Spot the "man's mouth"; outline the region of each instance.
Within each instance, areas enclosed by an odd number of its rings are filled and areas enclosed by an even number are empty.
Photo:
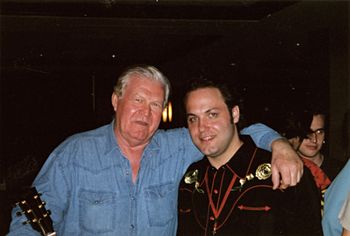
[[[148,126],[148,123],[143,121],[135,121],[136,124],[143,126]]]
[[[199,138],[203,141],[209,141],[215,138],[214,137],[213,135],[209,135],[207,136],[203,136]]]

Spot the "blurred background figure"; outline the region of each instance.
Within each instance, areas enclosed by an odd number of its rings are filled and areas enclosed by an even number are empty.
[[[345,231],[349,229],[349,216],[350,212],[349,205],[349,198],[345,204],[345,202],[350,193],[350,160],[348,160],[347,163],[334,180],[327,190],[325,196],[324,214],[323,216],[322,223],[323,231],[325,236],[341,235],[344,227],[345,229],[342,235],[350,235]],[[343,206],[347,203],[347,207]],[[344,210],[341,212],[342,206]]]
[[[342,236],[350,236],[350,191],[347,198],[347,199],[343,205],[343,206],[339,215],[340,222],[343,228]]]
[[[305,166],[309,168],[314,177],[315,182],[318,188],[322,191],[326,189],[331,182],[331,181],[326,172],[322,169],[325,158],[321,151],[322,147],[325,142],[325,115],[319,112],[314,112],[307,110],[301,110],[299,111],[289,112],[285,120],[285,126],[283,127],[281,132],[283,136],[287,138],[299,155],[304,162]]]

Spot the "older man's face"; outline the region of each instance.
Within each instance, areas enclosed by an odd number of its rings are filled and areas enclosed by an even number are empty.
[[[127,145],[133,147],[148,144],[151,138],[159,126],[163,109],[164,93],[164,87],[160,82],[148,79],[143,79],[138,75],[134,75],[129,81],[125,89],[122,97],[119,97],[115,94],[112,95],[112,103],[116,112],[116,124],[115,131],[118,138],[118,142],[126,142]]]

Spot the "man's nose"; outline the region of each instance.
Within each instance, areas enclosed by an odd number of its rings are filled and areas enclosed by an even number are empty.
[[[145,104],[145,106],[143,106],[142,111],[145,116],[149,116],[151,113],[151,105],[149,104]]]
[[[309,136],[309,140],[314,143],[317,143],[317,134],[315,133],[311,133]]]
[[[203,119],[200,119],[198,123],[199,132],[200,131],[204,131],[207,126],[207,122]]]

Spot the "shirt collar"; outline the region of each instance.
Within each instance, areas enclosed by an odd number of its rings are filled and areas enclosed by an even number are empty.
[[[105,147],[106,154],[107,154],[111,152],[116,149],[120,150],[121,151],[117,141],[117,139],[114,132],[114,127],[115,121],[113,118],[113,121],[108,125],[107,130],[107,139]],[[146,147],[147,150],[156,150],[160,149],[160,145],[156,137],[159,130],[157,130],[153,137],[152,137],[150,142]]]
[[[241,135],[240,138],[243,142],[243,144],[237,151],[234,155],[226,164],[219,168],[228,168],[232,170],[241,178],[242,178],[246,177],[249,173],[250,169],[250,165],[254,159],[255,158],[256,146],[250,136],[245,135]],[[206,157],[206,161],[210,166],[210,163]]]

